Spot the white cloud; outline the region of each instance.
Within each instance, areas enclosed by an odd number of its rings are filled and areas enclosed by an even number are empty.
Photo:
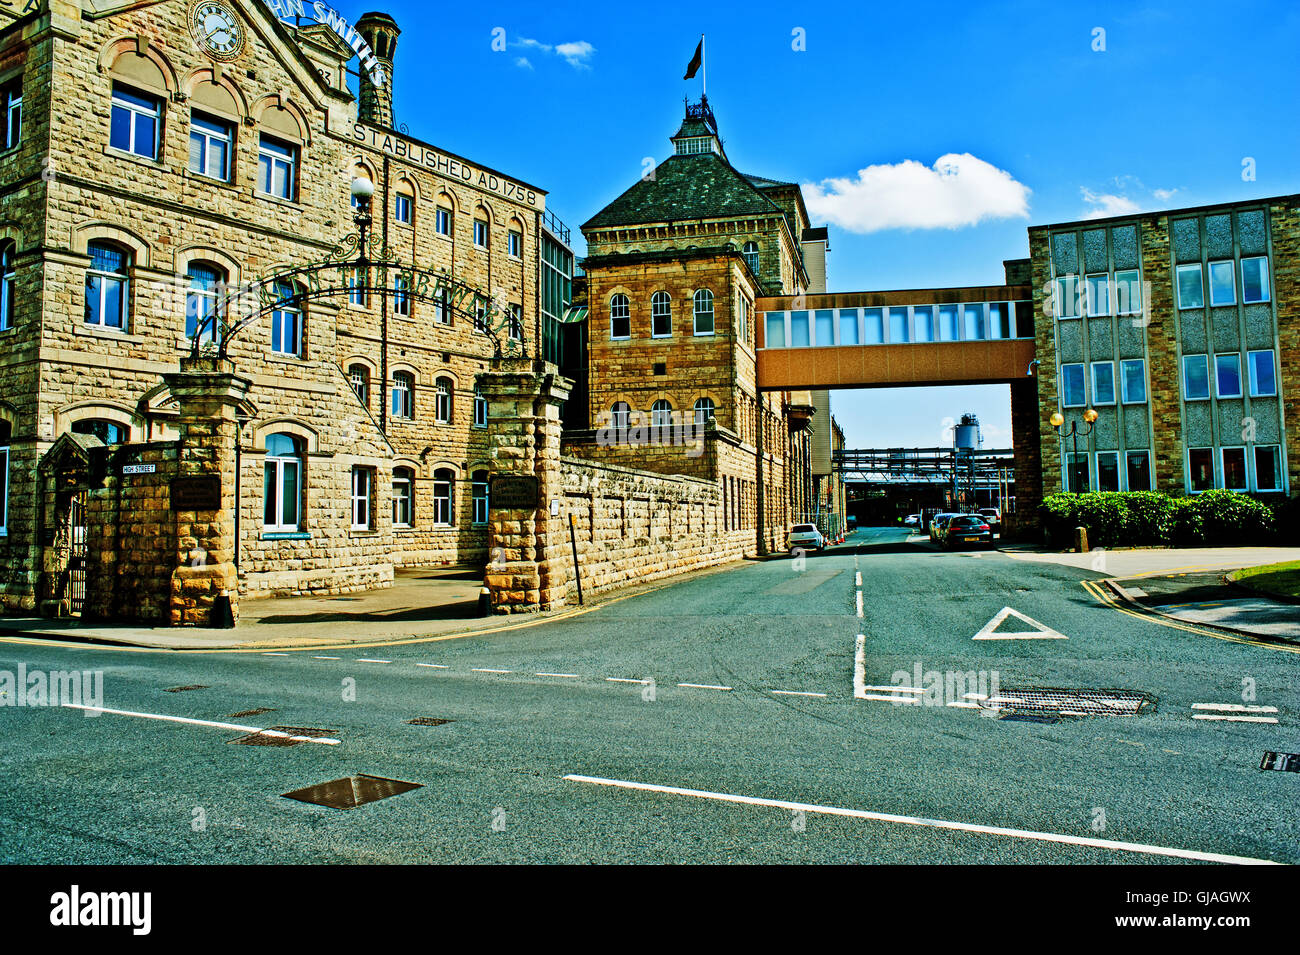
[[[993,219],[1028,218],[1030,189],[1013,178],[1009,173],[967,153],[941,156],[931,168],[914,159],[895,164],[873,165],[859,171],[856,178],[838,177],[803,185],[805,201],[812,216],[852,232],[867,233],[889,229],[960,228]]]
[[[1153,196],[1158,200],[1162,202],[1167,201],[1180,191],[1177,189],[1157,189],[1153,191]]]
[[[520,56],[515,61],[515,65],[524,69],[533,70],[534,68],[531,62],[525,57]]]
[[[511,42],[515,47],[559,56],[576,69],[590,69],[589,61],[596,51],[592,44],[584,40],[574,41],[551,45],[532,38],[522,37]],[[517,66],[532,69],[532,64],[524,57],[520,57],[515,61]]]
[[[1094,219],[1133,214],[1140,212],[1139,204],[1126,196],[1108,193],[1099,194],[1081,186],[1082,199],[1092,207],[1085,214],[1083,219]]]

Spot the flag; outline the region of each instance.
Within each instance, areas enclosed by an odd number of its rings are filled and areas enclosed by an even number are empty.
[[[688,66],[684,79],[688,80],[693,79],[703,63],[703,38],[698,45],[696,50]]]

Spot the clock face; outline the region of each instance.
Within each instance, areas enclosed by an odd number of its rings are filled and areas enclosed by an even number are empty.
[[[232,9],[220,0],[202,0],[193,7],[191,15],[191,28],[195,41],[212,58],[223,61],[235,60],[243,51],[246,40],[245,30]]]

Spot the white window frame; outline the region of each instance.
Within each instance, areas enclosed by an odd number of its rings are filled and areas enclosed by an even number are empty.
[[[1086,275],[1085,279],[1086,313],[1088,317],[1110,317],[1113,313],[1112,299],[1113,297],[1109,273],[1094,273]],[[1105,310],[1098,310],[1097,305],[1094,301],[1093,290],[1094,282],[1099,279],[1104,283],[1105,301]]]
[[[373,470],[363,466],[353,466],[351,473],[351,530],[356,531],[368,531],[373,529],[372,518],[372,496],[374,480]]]
[[[693,420],[696,427],[702,427],[707,425],[708,419],[716,416],[716,406],[712,399],[707,397],[701,397],[695,402],[693,407],[694,415]]]
[[[9,471],[10,457],[10,445],[0,446],[0,536],[7,536],[7,512],[10,481]]]
[[[1249,393],[1252,398],[1261,397],[1277,397],[1277,369],[1275,352],[1271,349],[1266,350],[1255,350],[1247,352],[1247,363],[1249,382]],[[1265,392],[1259,390],[1256,368],[1255,356],[1264,356],[1268,356],[1268,361],[1272,374],[1273,386],[1271,391]]]
[[[1235,283],[1236,271],[1235,263],[1231,260],[1217,260],[1208,262],[1207,271],[1209,279],[1210,307],[1230,307],[1237,304],[1237,292]],[[1221,276],[1226,271],[1230,285],[1230,296],[1225,300],[1217,300],[1215,295],[1216,285],[1216,272]]]
[[[508,323],[507,326],[507,335],[510,340],[519,341],[523,341],[523,320],[522,305],[518,303],[508,303],[507,308]]]
[[[290,357],[302,358],[305,335],[305,311],[301,306],[294,304],[281,304],[271,312],[270,344],[272,353]],[[293,350],[285,348],[286,341],[285,326],[292,316],[294,333]],[[280,336],[280,348],[275,348],[275,333],[278,329]]]
[[[414,382],[413,377],[406,373],[400,372],[394,374],[389,396],[388,395],[390,416],[397,419],[407,421],[414,420],[414,407],[413,400]],[[403,395],[400,411],[396,407],[393,400],[399,392]]]
[[[1053,283],[1053,301],[1056,320],[1082,318],[1082,313],[1079,290],[1080,286],[1080,278],[1076,273],[1057,277]],[[959,309],[959,332],[964,332],[965,324],[964,313]],[[1065,304],[1069,305],[1070,311],[1066,313]],[[1073,294],[1069,294],[1072,287]]]
[[[610,339],[614,341],[630,340],[631,336],[630,301],[629,297],[623,293],[615,293],[610,299],[609,309],[610,319]],[[616,334],[614,324],[619,318],[627,321],[627,333],[623,335]]]
[[[1271,280],[1269,260],[1268,256],[1249,256],[1241,258],[1240,265],[1241,291],[1241,300],[1243,304],[1256,304],[1271,302]],[[1259,299],[1247,299],[1246,294],[1247,286],[1245,276],[1246,264],[1256,262],[1262,263],[1261,284],[1263,297]]]
[[[1149,449],[1125,450],[1123,464],[1124,468],[1122,476],[1124,490],[1129,491],[1135,490],[1130,486],[1129,479],[1130,472],[1129,459],[1134,456],[1141,455],[1146,457],[1147,487],[1139,490],[1150,491],[1153,486],[1153,477],[1151,453]]]
[[[438,469],[435,473],[432,492],[433,514],[433,525],[439,527],[454,527],[454,496],[455,473],[449,469]],[[451,475],[450,479],[439,478],[438,474],[446,473]]]
[[[672,425],[672,419],[673,409],[671,403],[666,399],[660,399],[656,400],[652,405],[651,410],[651,427],[667,427]]]
[[[301,155],[300,149],[296,144],[261,133],[258,145],[258,173],[256,187],[258,194],[289,202],[296,201],[298,190],[298,171]],[[284,191],[276,191],[276,180],[281,172],[284,177]]]
[[[130,270],[132,266],[131,254],[120,247],[109,245],[122,255],[122,272],[118,273],[99,270],[93,267],[93,253],[91,253],[92,264],[87,270],[87,275],[99,276],[99,297],[97,311],[98,322],[85,321],[100,328],[127,333],[131,324]],[[116,327],[107,325],[104,321],[107,291],[111,284],[114,288],[120,288],[122,306],[120,312],[121,324]]]
[[[489,248],[490,236],[490,223],[486,220],[475,217],[473,221],[473,243],[476,249],[485,250]]]
[[[197,139],[201,141],[202,158],[201,164],[204,168],[195,169],[192,163],[194,156],[190,155],[189,171],[199,176],[221,182],[229,182],[234,155],[235,141],[233,126],[225,121],[198,111],[192,111],[191,116],[190,139],[191,145]],[[210,170],[212,164],[210,160],[213,142],[224,145],[224,163],[218,174],[213,174]]]
[[[1206,296],[1204,268],[1201,263],[1177,265],[1175,272],[1175,294],[1178,310],[1186,310],[1203,309],[1205,306]],[[1189,273],[1194,269],[1198,277],[1198,283],[1200,302],[1188,304],[1184,302],[1181,276],[1185,273]]]
[[[1063,408],[1078,408],[1087,406],[1087,373],[1086,366],[1082,363],[1063,363],[1061,367],[1061,390],[1060,399]],[[1081,376],[1081,392],[1080,401],[1076,403],[1068,402],[1064,387],[1065,378],[1067,368],[1080,368]]]
[[[1126,404],[1146,404],[1149,400],[1150,390],[1147,376],[1146,359],[1125,359],[1120,362],[1119,372],[1122,402]],[[1133,365],[1140,365],[1143,394],[1140,398],[1135,398],[1130,394],[1129,377],[1126,372],[1127,367]]]
[[[1143,313],[1143,286],[1139,269],[1125,269],[1114,272],[1113,287],[1115,300],[1114,305],[1115,314],[1120,316],[1139,315]],[[1130,276],[1135,277],[1131,283],[1124,281],[1124,286],[1136,289],[1136,302],[1129,302],[1127,309],[1120,301],[1121,276]]]
[[[1243,446],[1223,446],[1218,449],[1217,462],[1219,479],[1216,483],[1224,489],[1239,493],[1249,493],[1251,489],[1251,456],[1247,447]],[[1226,466],[1226,454],[1231,451],[1240,451],[1242,455],[1242,470],[1244,485],[1239,488],[1231,488],[1227,487],[1228,470]]]
[[[22,140],[23,79],[21,75],[4,84],[3,95],[4,129],[3,142],[0,142],[0,149],[8,150],[13,149],[20,145]]]
[[[303,494],[304,460],[302,455],[298,454],[293,456],[279,455],[267,454],[263,468],[274,468],[274,513],[277,520],[273,523],[266,523],[264,513],[264,530],[273,533],[294,533],[300,531],[304,521]],[[296,477],[294,489],[297,501],[295,509],[298,519],[297,523],[289,524],[284,522],[285,513],[284,488],[284,469],[286,464],[296,465]],[[300,449],[300,445],[295,442],[295,450]]]
[[[394,219],[399,225],[413,225],[414,199],[413,195],[401,192],[396,192],[394,200]]]
[[[435,213],[435,233],[440,236],[447,238],[451,238],[453,226],[452,224],[453,216],[453,210],[447,206],[437,205]]]
[[[651,298],[651,337],[656,339],[672,338],[672,302],[671,297],[665,290],[655,291]],[[659,320],[666,320],[668,324],[668,330],[664,332],[658,331]]]
[[[514,259],[522,259],[522,248],[523,234],[520,230],[509,229],[507,235],[507,254]]]
[[[1124,490],[1125,475],[1121,468],[1121,459],[1119,450],[1099,451],[1094,454],[1093,473],[1090,477],[1094,482],[1098,492],[1102,492],[1100,463],[1103,457],[1113,457],[1115,462],[1115,486],[1114,491],[1118,492]]]
[[[1282,453],[1282,447],[1278,444],[1259,444],[1251,446],[1248,460],[1249,476],[1255,490],[1262,493],[1275,492],[1280,492],[1284,490],[1285,475],[1283,474]],[[1277,486],[1265,488],[1259,484],[1257,455],[1260,450],[1270,450],[1274,451],[1275,471],[1277,478]]]
[[[610,425],[611,429],[620,430],[625,430],[630,427],[631,415],[631,409],[629,403],[620,401],[611,406],[610,415]]]
[[[400,274],[394,277],[394,286],[393,303],[395,315],[408,318],[412,316],[411,284],[410,279]]]
[[[364,365],[354,364],[348,368],[349,382],[359,401],[365,406],[369,406],[370,379],[369,370]]]
[[[761,263],[760,251],[757,243],[751,240],[744,245],[742,251],[742,256],[747,266],[752,274],[757,277]]]
[[[410,528],[414,526],[414,474],[410,469],[402,468],[396,468],[393,473],[392,486],[392,499],[393,527],[398,528]],[[401,513],[404,506],[405,514]]]
[[[1182,359],[1183,401],[1209,401],[1214,393],[1214,382],[1210,373],[1209,354],[1195,354],[1193,355],[1184,355]],[[1200,359],[1205,375],[1206,391],[1204,395],[1191,396],[1189,392],[1189,385],[1190,379],[1187,373],[1187,361]]]
[[[1092,362],[1090,368],[1091,373],[1092,405],[1101,405],[1108,406],[1117,404],[1119,390],[1116,378],[1115,362],[1111,361]],[[1101,397],[1097,374],[1098,370],[1104,366],[1109,367],[1110,373],[1110,396],[1108,400]]]
[[[1193,494],[1202,493],[1206,490],[1211,490],[1219,487],[1218,461],[1214,446],[1188,447],[1186,454],[1186,485],[1188,493]],[[1193,471],[1191,463],[1192,454],[1198,451],[1209,452],[1212,472],[1209,488],[1195,489],[1193,485]]]
[[[450,378],[441,377],[435,380],[435,423],[445,425],[451,423],[453,410],[453,397],[454,385]]]
[[[488,402],[486,397],[481,391],[476,388],[474,394],[474,404],[473,427],[480,428],[486,428],[488,425]]]
[[[201,342],[207,344],[215,342],[220,334],[221,319],[220,308],[220,290],[228,279],[216,265],[203,262],[193,262],[187,267],[186,276],[189,283],[186,289],[186,337],[193,338],[189,333],[189,318],[193,314],[195,323],[195,335],[201,334]],[[216,288],[195,288],[194,283],[195,277],[190,273],[193,268],[201,268],[213,272],[217,278]]]
[[[1229,399],[1236,399],[1244,397],[1240,352],[1214,354],[1214,393],[1216,398],[1220,400]],[[1224,393],[1221,387],[1221,383],[1219,366],[1220,360],[1235,359],[1238,389],[1236,393]]]
[[[137,156],[155,162],[159,162],[163,132],[163,103],[159,98],[151,94],[123,85],[114,84],[111,100],[110,115],[110,147],[127,154]],[[111,147],[111,113],[122,109],[130,115],[128,148]],[[154,135],[150,153],[139,152],[137,142],[137,120],[140,116],[154,119]],[[122,94],[135,96],[153,103],[153,109],[149,110],[119,96],[119,89]]]
[[[16,279],[17,275],[16,266],[17,250],[14,241],[0,241],[0,332],[13,327],[16,311]]]
[[[715,335],[716,329],[715,298],[710,289],[698,289],[692,297],[693,311],[693,337],[710,337]],[[706,314],[709,320],[709,328],[705,331],[700,330],[700,318]],[[704,311],[700,309],[701,297],[705,295],[708,308]]]

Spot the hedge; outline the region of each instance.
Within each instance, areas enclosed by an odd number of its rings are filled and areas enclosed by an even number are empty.
[[[1300,522],[1300,507],[1293,502],[1272,506],[1249,496],[1225,490],[1212,490],[1193,496],[1174,498],[1160,492],[1111,492],[1049,495],[1040,507],[1047,544],[1063,548],[1072,546],[1075,527],[1086,527],[1091,547],[1139,546],[1211,546],[1267,543]]]

